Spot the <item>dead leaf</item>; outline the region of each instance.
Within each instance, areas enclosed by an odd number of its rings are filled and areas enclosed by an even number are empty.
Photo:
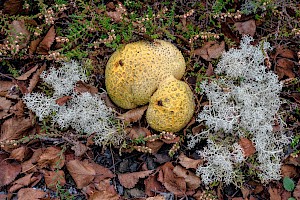
[[[294,78],[295,76],[295,74],[293,70],[295,65],[294,62],[288,59],[284,58],[281,58],[277,60],[275,71],[278,76],[279,79],[283,79],[284,77],[285,76],[289,78]]]
[[[7,155],[0,153],[0,188],[12,182],[17,176],[21,171],[21,165],[15,162],[9,162],[9,160],[7,160]]]
[[[178,158],[179,159],[179,163],[184,167],[187,169],[197,169],[199,165],[202,165],[203,164],[203,160],[196,160],[189,158],[182,153],[181,153]]]
[[[45,181],[47,187],[54,191],[58,190],[57,189],[56,187],[59,183],[60,186],[64,186],[66,184],[65,175],[64,171],[62,170],[55,171],[51,171],[43,170]]]
[[[156,154],[162,146],[163,146],[164,142],[160,140],[156,140],[154,141],[147,141],[146,146],[151,149],[151,153],[154,154]]]
[[[296,93],[292,93],[288,95],[293,98],[297,103],[300,103],[300,93],[298,92],[294,92]]]
[[[76,157],[80,157],[85,154],[88,149],[86,145],[82,144],[80,141],[76,141],[71,148],[73,150]]]
[[[243,35],[249,35],[253,37],[255,35],[256,29],[256,24],[254,19],[252,19],[247,21],[241,22],[237,22],[236,21],[235,26],[240,34]]]
[[[149,131],[147,128],[138,126],[132,126],[134,127],[129,127],[125,128],[125,130],[127,134],[128,137],[133,140],[136,139],[143,137],[145,137],[151,135],[150,129]]]
[[[41,190],[32,188],[22,188],[24,189],[20,189],[18,193],[17,192],[18,200],[40,200],[40,199],[45,197],[47,194],[47,193]]]
[[[88,160],[81,161],[77,160],[72,160],[68,162],[67,162],[66,166],[70,174],[74,180],[79,190],[86,186],[90,184],[93,180],[96,174],[96,172],[92,165],[88,161]]]
[[[297,184],[293,192],[293,197],[294,197],[298,200],[300,200],[300,179],[299,179]]]
[[[46,35],[43,39],[39,44],[37,48],[37,51],[35,51],[39,54],[46,55],[48,55],[49,50],[55,39],[55,37],[56,35],[54,26],[52,26],[49,30]]]
[[[281,45],[277,47],[276,48],[275,58],[277,58],[277,56],[279,56],[283,58],[294,59],[296,59],[296,55],[295,52],[291,50],[284,47],[284,46]]]
[[[199,187],[200,187],[201,182],[199,177],[197,176],[192,172],[178,165],[174,167],[173,172],[179,177],[180,177],[184,178],[187,186],[188,191],[189,190],[195,190]]]
[[[106,13],[108,17],[112,18],[113,21],[117,23],[121,22],[123,18],[123,14],[124,16],[127,12],[126,9],[121,2],[118,2],[118,6],[116,7],[115,11],[107,11]]]
[[[16,103],[18,104],[16,104],[10,108],[10,113],[12,113],[19,118],[24,117],[24,109],[25,105],[23,101],[21,100],[20,100]]]
[[[214,70],[212,65],[211,62],[210,62],[208,66],[208,70],[207,68],[205,75],[209,77],[213,76],[214,74]]]
[[[27,173],[36,172],[37,170],[37,166],[36,164],[43,152],[42,148],[38,148],[40,149],[33,150],[33,153],[30,159],[21,163],[22,167],[22,173]]]
[[[97,183],[91,184],[83,189],[89,196],[89,200],[119,200],[120,198],[120,196],[116,191],[113,185],[110,184],[110,179],[105,179]],[[87,188],[90,191],[86,191]]]
[[[79,81],[78,83],[77,81],[75,88],[74,87],[75,92],[79,93],[90,92],[88,93],[95,95],[93,94],[98,94],[98,88],[94,86],[88,84],[81,81]]]
[[[19,13],[22,9],[23,4],[22,0],[6,0],[8,1],[4,1],[4,5],[3,12],[5,14],[14,15]]]
[[[37,64],[36,66],[27,71],[27,72],[16,78],[18,80],[22,80],[23,81],[27,80],[30,75],[31,77],[31,74],[35,72],[37,70],[38,66]]]
[[[135,172],[131,173],[119,174],[118,177],[121,185],[128,189],[132,188],[136,185],[140,178],[144,178],[150,175],[153,171],[154,170],[149,170],[145,171]]]
[[[285,163],[288,164],[295,165],[296,166],[300,166],[300,153],[299,153],[295,156],[290,155],[288,158],[287,158]]]
[[[39,39],[36,39],[30,42],[29,53],[29,55],[33,55],[36,51],[38,46],[42,40],[42,38],[37,38]]]
[[[21,162],[27,157],[28,157],[29,154],[30,156],[30,149],[28,147],[24,146],[22,146],[18,147],[19,148],[13,150],[10,155],[10,158],[13,159],[14,159]]]
[[[291,165],[283,164],[281,167],[281,173],[282,177],[288,177],[292,178],[297,176],[298,175],[296,167]]]
[[[18,45],[19,45],[19,49],[21,49],[25,47],[27,47],[27,45],[30,39],[30,33],[27,29],[25,25],[25,24],[24,20],[14,20],[9,27],[9,36],[5,43],[10,43],[10,41],[15,41],[14,43]]]
[[[31,93],[35,87],[38,82],[40,78],[40,74],[46,69],[46,64],[43,64],[36,72],[30,80],[30,81],[29,85],[27,89],[28,93]]]
[[[8,119],[4,121],[4,122],[1,126],[1,128],[0,141],[4,141],[9,140],[19,139],[22,134],[34,125],[35,121],[34,119],[35,119],[33,115],[29,115],[31,116],[28,118],[22,117],[24,118],[15,117],[17,116]]]
[[[194,51],[194,54],[200,56],[204,59],[208,61],[212,61],[212,59],[215,59],[220,57],[225,49],[225,43],[223,40],[220,44],[215,41],[208,41],[210,42],[206,42],[203,47],[199,48]]]
[[[145,190],[145,194],[147,194],[149,196],[153,196],[158,192],[163,192],[164,190],[164,189],[161,183],[157,181],[157,177],[154,175],[150,175],[149,177],[144,180]]]
[[[65,104],[71,99],[72,99],[72,96],[65,96],[61,97],[57,99],[56,98],[56,102],[55,100],[56,104],[60,105],[58,106],[63,106]]]
[[[281,200],[281,198],[280,191],[276,188],[269,187],[268,190],[268,191],[270,195],[270,200]]]
[[[115,177],[115,176],[112,172],[112,171],[107,168],[93,162],[91,162],[90,165],[92,166],[96,173],[95,177],[94,182],[97,183],[101,182],[102,180],[109,179]]]
[[[33,186],[34,185],[42,179],[42,178],[41,174],[35,175],[32,174],[34,173],[31,173],[24,176],[25,177],[20,178],[13,182],[11,187],[9,188],[9,192],[12,193],[18,190],[23,187],[29,186],[29,185]]]
[[[159,195],[157,196],[153,197],[149,197],[145,200],[166,200],[164,196]]]
[[[173,171],[174,167],[171,162],[167,162],[162,166],[159,172],[158,181],[159,181],[164,185],[167,190],[175,194],[176,195],[181,196],[185,195],[186,191],[186,183],[184,178],[180,177],[177,176]]]
[[[12,81],[0,81],[0,96],[6,96],[7,92],[15,85]]]
[[[246,138],[240,138],[239,143],[240,146],[242,147],[245,158],[246,157],[252,156],[256,151],[255,147],[251,140],[250,140]]]
[[[12,104],[13,103],[9,100],[3,97],[0,97],[0,119],[1,119],[9,115],[9,110]]]
[[[54,171],[56,169],[60,169],[64,166],[65,162],[65,158],[63,154],[62,153],[62,149],[58,147],[53,146],[49,146],[51,147],[46,148],[40,156],[37,162],[39,167],[42,168],[50,167],[49,168]]]
[[[122,115],[117,116],[117,118],[125,121],[130,123],[139,121],[142,117],[144,113],[148,107],[149,106],[144,106],[130,110],[125,113],[121,114]]]

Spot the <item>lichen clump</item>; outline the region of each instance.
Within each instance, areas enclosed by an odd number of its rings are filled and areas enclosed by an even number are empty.
[[[188,86],[183,82],[178,80],[183,77],[185,70],[185,61],[183,56],[179,50],[171,43],[161,40],[154,40],[153,42],[147,41],[140,41],[128,44],[113,54],[107,64],[105,75],[105,81],[107,92],[114,103],[125,109],[131,109],[141,105],[145,105],[152,99],[147,112],[147,119],[151,119],[149,124],[153,128],[160,131],[177,131],[184,127],[191,118],[194,111],[194,104],[192,92]],[[174,93],[168,89],[159,89],[160,85],[166,87],[165,80],[175,79],[169,83],[173,84],[172,88],[181,92],[180,97],[173,98]],[[170,102],[166,102],[155,112],[157,102],[151,97],[154,93],[162,98],[171,100]],[[187,99],[189,106],[182,106]],[[190,113],[187,115],[183,114],[179,115],[180,112],[185,113]],[[159,119],[153,119],[157,117],[162,117]],[[155,92],[156,90],[161,92]]]

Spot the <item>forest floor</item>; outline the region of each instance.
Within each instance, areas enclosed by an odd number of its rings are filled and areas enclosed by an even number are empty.
[[[170,200],[189,199],[257,200],[261,199],[286,200],[300,199],[300,66],[300,3],[296,0],[196,0],[156,1],[152,0],[136,1],[76,0],[2,0],[0,4],[0,131],[0,199],[97,199],[101,200],[126,199]],[[282,85],[282,90],[279,95],[282,104],[276,116],[284,122],[282,127],[275,123],[274,130],[288,136],[290,142],[281,149],[281,179],[262,183],[259,177],[260,171],[254,144],[251,140],[235,136],[228,140],[244,142],[245,161],[239,166],[233,165],[242,179],[226,184],[224,179],[215,180],[207,184],[203,183],[199,167],[208,165],[206,160],[199,153],[207,144],[207,138],[201,141],[193,148],[188,148],[189,135],[194,135],[207,129],[206,125],[198,120],[198,115],[209,102],[207,96],[202,93],[201,82],[221,78],[214,71],[224,51],[234,48],[239,48],[243,35],[248,35],[254,38],[253,45],[258,45],[262,41],[270,43],[273,51],[265,52],[267,70],[276,74]],[[181,131],[174,133],[164,133],[153,130],[148,124],[145,117],[146,106],[128,111],[113,104],[105,92],[105,66],[113,52],[129,43],[144,40],[155,43],[155,39],[166,40],[175,45],[182,53],[186,62],[186,72],[182,79],[190,86],[195,98],[195,111],[192,119]],[[78,82],[75,89],[80,92],[100,93],[107,107],[114,109],[118,120],[125,135],[120,145],[95,145],[95,134],[77,133],[75,129],[67,128],[62,129],[48,117],[40,119],[24,103],[24,94],[38,92],[48,96],[53,94],[53,89],[39,77],[44,71],[62,68],[62,63],[75,60],[84,67],[90,79],[84,83]],[[64,96],[55,102],[61,106],[69,101],[69,96]]]

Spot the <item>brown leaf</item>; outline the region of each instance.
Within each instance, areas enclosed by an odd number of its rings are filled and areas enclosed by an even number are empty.
[[[17,14],[22,10],[23,2],[20,0],[7,0],[5,1],[4,2],[4,6],[3,13],[13,15]]]
[[[21,163],[22,167],[22,173],[27,173],[36,172],[37,170],[37,166],[36,164],[43,152],[42,148],[38,148],[40,149],[33,150],[33,153],[30,159]]]
[[[283,164],[281,167],[281,173],[282,177],[288,177],[292,178],[298,175],[296,167],[291,165]]]
[[[88,189],[90,190],[85,192],[89,195],[89,200],[119,200],[120,198],[120,196],[116,191],[113,185],[110,184],[110,180],[109,179],[105,179],[97,183],[91,184],[82,190],[84,190]]]
[[[56,104],[60,105],[58,106],[63,106],[65,104],[71,99],[72,99],[72,96],[65,96],[61,97],[57,99],[56,98],[56,102],[55,100]]]
[[[144,106],[130,110],[125,113],[122,114],[117,117],[117,118],[125,121],[130,123],[138,121],[141,119],[145,111],[148,107],[149,106]]]
[[[281,58],[277,60],[277,64],[275,70],[275,71],[279,78],[280,79],[284,78],[284,76],[288,77],[289,78],[294,78],[295,76],[295,74],[293,70],[295,65],[294,62],[288,59],[284,58]]]
[[[92,166],[96,173],[94,181],[96,183],[98,183],[105,179],[112,178],[116,176],[107,168],[93,162],[91,162],[90,165]]]
[[[270,200],[281,200],[281,197],[279,189],[270,187],[269,186],[268,191],[270,195]]]
[[[34,117],[32,114],[29,118],[24,118],[26,117],[21,118],[15,117],[17,116],[5,120],[1,127],[0,141],[4,141],[8,140],[19,139],[22,134],[34,125],[35,122]]]
[[[157,196],[153,197],[149,197],[145,200],[165,200],[167,199],[163,196],[159,195]]]
[[[8,112],[12,104],[13,103],[9,100],[3,97],[0,97],[0,119],[1,119],[9,115],[9,112]]]
[[[41,190],[32,188],[22,188],[24,189],[20,189],[17,195],[18,196],[18,200],[40,200],[40,199],[45,197],[47,194],[47,193]]]
[[[297,184],[293,192],[293,197],[294,197],[298,200],[300,200],[300,179],[299,179]]]
[[[21,165],[15,162],[9,162],[6,155],[2,153],[0,153],[0,187],[4,186],[12,182],[17,176],[21,171]]]
[[[164,185],[167,190],[175,194],[176,195],[181,196],[185,195],[186,191],[186,183],[184,178],[180,177],[177,176],[173,171],[174,167],[171,162],[166,162],[161,168],[159,172],[159,174],[158,181],[159,181]]]
[[[212,59],[216,59],[216,58],[220,57],[225,49],[225,43],[223,40],[220,44],[215,41],[208,41],[210,42],[206,42],[203,47],[199,48],[194,51],[194,54],[200,56],[204,59],[208,61],[212,61]]]
[[[47,55],[49,50],[55,39],[55,37],[56,35],[54,26],[52,26],[49,30],[46,35],[43,39],[39,44],[37,48],[37,51],[35,51],[39,54]]]
[[[300,166],[300,153],[299,153],[295,156],[290,155],[287,159],[286,162],[286,164],[296,165],[294,166]]]
[[[39,39],[36,39],[30,42],[29,53],[29,55],[33,55],[36,51],[38,46],[42,40],[42,38],[37,38]]]
[[[55,192],[57,188],[55,187],[59,184],[60,186],[64,186],[66,184],[65,175],[63,170],[53,171],[51,171],[43,170],[46,186]]]
[[[76,141],[71,148],[73,150],[76,157],[80,157],[85,154],[88,149],[86,145],[82,144],[80,141]]]
[[[154,170],[149,170],[145,171],[135,172],[131,173],[119,174],[118,177],[121,185],[128,189],[132,188],[136,185],[140,178],[144,178],[150,175],[153,171]]]
[[[10,89],[11,88],[15,85],[12,81],[0,81],[0,96],[6,96],[7,93]]]
[[[94,86],[88,84],[81,81],[79,81],[78,83],[77,81],[75,88],[74,87],[75,92],[80,93],[89,92],[91,94],[98,94],[98,88]]]
[[[209,77],[213,76],[214,74],[214,70],[212,65],[211,62],[210,62],[208,66],[208,70],[207,68],[205,75]]]
[[[41,180],[42,176],[40,174],[36,176],[33,175],[33,173],[31,173],[24,176],[25,177],[20,178],[13,182],[11,187],[9,188],[9,192],[12,193],[18,190],[23,187],[29,186],[30,184],[35,183]]]
[[[93,180],[96,174],[96,172],[92,165],[88,161],[88,160],[81,161],[77,160],[72,160],[68,162],[67,162],[66,166],[70,174],[74,180],[79,190],[86,186],[90,184]]]
[[[245,158],[246,157],[252,156],[256,151],[255,147],[251,140],[250,140],[246,138],[240,138],[239,145],[242,147]]]
[[[300,103],[300,93],[298,92],[294,92],[296,93],[292,93],[288,95],[293,98],[297,103]]]
[[[7,38],[6,42],[11,43],[10,41],[15,41],[14,43],[18,44],[19,45],[19,49],[21,49],[25,47],[27,47],[27,45],[30,39],[30,33],[26,28],[24,20],[15,20],[10,24],[9,29],[10,30],[8,40]]]
[[[40,156],[37,162],[40,167],[42,168],[49,167],[51,170],[60,169],[64,166],[65,162],[65,158],[63,154],[62,156],[62,149],[58,147],[53,146],[49,146],[51,147],[46,148]]]
[[[134,126],[132,127],[128,127],[124,130],[126,131],[128,137],[133,140],[141,137],[145,137],[149,135],[151,135],[150,129],[149,131],[147,128],[138,126]]]
[[[31,79],[29,85],[27,89],[28,93],[31,93],[35,87],[38,82],[40,78],[40,74],[46,69],[46,64],[45,64],[41,66],[36,72]]]
[[[180,177],[184,178],[187,186],[188,191],[189,190],[195,190],[200,186],[201,182],[199,177],[197,176],[192,172],[178,165],[174,167],[173,172],[179,177]]]
[[[123,15],[125,15],[127,13],[126,8],[120,3],[122,2],[118,2],[118,6],[116,7],[116,11],[107,11],[106,13],[108,17],[112,18],[113,21],[117,23],[122,21],[123,17]]]
[[[153,141],[147,141],[146,146],[150,148],[151,149],[151,153],[154,154],[156,154],[162,146],[163,146],[164,142],[160,140],[157,140]]]
[[[286,48],[283,46],[280,46],[276,47],[276,54],[275,52],[276,57],[279,56],[284,58],[295,59],[296,57],[296,56],[295,52],[291,50]]]
[[[236,22],[235,25],[238,31],[241,35],[249,35],[253,37],[255,35],[256,29],[256,24],[254,19],[249,20],[244,22]]]
[[[25,159],[25,156],[29,156],[28,155],[30,152],[29,148],[25,146],[20,146],[19,148],[15,149],[11,152],[10,157],[12,159],[14,159],[21,162]]]
[[[197,169],[199,165],[202,165],[203,164],[203,160],[196,160],[189,158],[182,153],[181,153],[178,158],[179,158],[179,163],[184,167],[187,169]]]
[[[161,183],[157,181],[157,179],[155,175],[150,175],[149,177],[144,180],[145,190],[145,194],[147,194],[149,196],[154,196],[157,192],[161,192],[165,190],[164,189]]]
[[[14,113],[18,118],[20,118],[24,116],[24,109],[25,105],[23,101],[21,100],[19,100],[17,104],[16,104],[10,108],[10,113]]]
[[[35,72],[37,70],[38,66],[37,64],[36,66],[27,71],[27,72],[16,78],[18,80],[23,80],[23,81],[27,80],[30,75],[31,77],[31,74]]]

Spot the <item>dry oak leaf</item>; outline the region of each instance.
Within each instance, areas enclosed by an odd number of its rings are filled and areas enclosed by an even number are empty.
[[[189,158],[182,153],[181,153],[178,158],[179,158],[179,163],[184,167],[187,169],[197,169],[199,165],[202,165],[203,164],[203,160],[197,160]]]
[[[270,196],[270,200],[281,200],[281,193],[278,188],[274,188],[270,186],[269,185],[268,191]]]
[[[159,171],[158,181],[159,181],[164,185],[167,190],[175,194],[176,195],[181,196],[185,195],[186,191],[186,183],[184,178],[180,177],[177,176],[173,171],[174,167],[171,162],[168,162],[164,164]]]
[[[130,123],[139,121],[142,117],[145,111],[148,107],[147,105],[145,106],[144,106],[130,110],[125,113],[121,114],[122,115],[117,116],[117,118],[125,121]]]
[[[10,113],[14,113],[15,115],[15,116],[19,117],[19,118],[24,116],[24,109],[25,105],[23,101],[21,100],[19,100],[15,105],[10,108]]]
[[[249,35],[253,37],[255,35],[256,29],[256,24],[254,19],[249,20],[244,22],[236,22],[235,25],[236,28],[241,35]]]
[[[59,184],[60,186],[64,186],[66,184],[65,175],[64,171],[62,170],[55,171],[51,171],[43,170],[44,178],[45,178],[45,182],[48,188],[49,188],[54,191],[56,191],[57,187],[55,187]]]
[[[27,72],[16,78],[18,80],[23,81],[27,80],[30,75],[31,77],[31,73],[32,74],[37,70],[38,66],[37,64],[36,66],[27,71]]]
[[[9,162],[9,160],[7,160],[7,155],[0,153],[0,188],[12,182],[17,176],[21,171],[21,165],[15,162]]]
[[[12,140],[19,139],[23,133],[24,133],[35,124],[35,118],[33,114],[30,114],[29,118],[22,117],[22,118],[15,116],[4,121],[5,122],[1,125],[0,140],[1,141]]]
[[[10,192],[8,193],[12,193],[18,190],[23,187],[31,185],[31,186],[36,184],[37,183],[42,179],[42,175],[41,174],[35,175],[32,173],[25,175],[24,177],[20,178],[13,182],[11,187],[10,187],[8,191]]]
[[[151,135],[150,129],[149,131],[147,128],[138,126],[132,126],[134,127],[129,127],[125,128],[125,130],[127,134],[128,137],[132,140]]]
[[[5,97],[8,92],[15,84],[13,82],[9,81],[0,81],[0,96]]]
[[[148,141],[146,142],[146,146],[151,149],[151,153],[154,154],[155,154],[159,151],[162,146],[163,146],[164,142],[160,140],[156,140],[154,141]]]
[[[83,189],[81,188],[85,187],[91,183],[95,177],[96,173],[95,169],[94,169],[92,164],[87,160],[82,161],[76,160],[72,160],[68,162],[67,162],[66,166],[70,174],[74,180],[78,188],[79,189]]]
[[[174,167],[173,172],[179,177],[183,177],[185,180],[187,187],[188,190],[194,190],[198,188],[200,186],[201,182],[199,177],[197,176],[192,172],[178,165]]]
[[[38,162],[38,166],[42,168],[49,167],[51,170],[60,169],[64,166],[65,162],[65,158],[63,154],[62,153],[62,149],[58,147],[55,147],[51,146],[47,148],[46,148],[40,156],[37,162]]]
[[[33,150],[33,154],[30,159],[25,161],[21,163],[22,167],[22,173],[29,173],[38,171],[37,168],[38,166],[36,164],[39,159],[40,155],[42,155],[43,151],[42,148],[38,148],[40,149]]]
[[[240,146],[242,147],[244,156],[247,157],[252,156],[256,151],[255,147],[251,140],[250,140],[246,138],[240,138],[239,143]]]
[[[65,104],[71,99],[72,99],[72,96],[64,96],[62,97],[61,97],[55,100],[56,104],[60,105],[58,106],[63,106]]]
[[[165,190],[160,182],[157,181],[157,177],[154,175],[150,175],[149,177],[144,180],[145,190],[145,194],[147,194],[149,196],[153,196],[158,192],[163,192]]]
[[[113,185],[110,184],[110,179],[105,179],[97,183],[94,184],[96,189],[97,189],[96,191],[97,195],[95,196],[97,197],[96,199],[94,195],[91,195],[89,199],[109,200],[116,200],[121,199],[120,195],[117,193]]]
[[[22,188],[24,189],[20,189],[17,194],[18,200],[40,200],[42,198],[46,197],[47,193],[41,190],[32,188]]]
[[[55,39],[55,37],[56,35],[54,26],[52,26],[49,30],[46,35],[43,39],[39,44],[37,48],[37,51],[35,51],[39,54],[48,55],[48,52]]]
[[[98,88],[94,86],[88,84],[81,81],[78,81],[76,84],[75,88],[74,89],[75,92],[80,93],[88,92],[93,95],[96,94],[98,94]]]
[[[149,170],[145,171],[135,172],[131,173],[119,174],[118,177],[119,180],[121,185],[128,189],[132,188],[136,185],[140,178],[144,178],[150,175],[155,170]]]
[[[225,49],[225,43],[223,40],[220,44],[215,41],[208,41],[210,42],[206,42],[203,47],[199,48],[194,50],[194,54],[200,56],[207,61],[212,61],[212,59],[215,59],[220,57]]]

